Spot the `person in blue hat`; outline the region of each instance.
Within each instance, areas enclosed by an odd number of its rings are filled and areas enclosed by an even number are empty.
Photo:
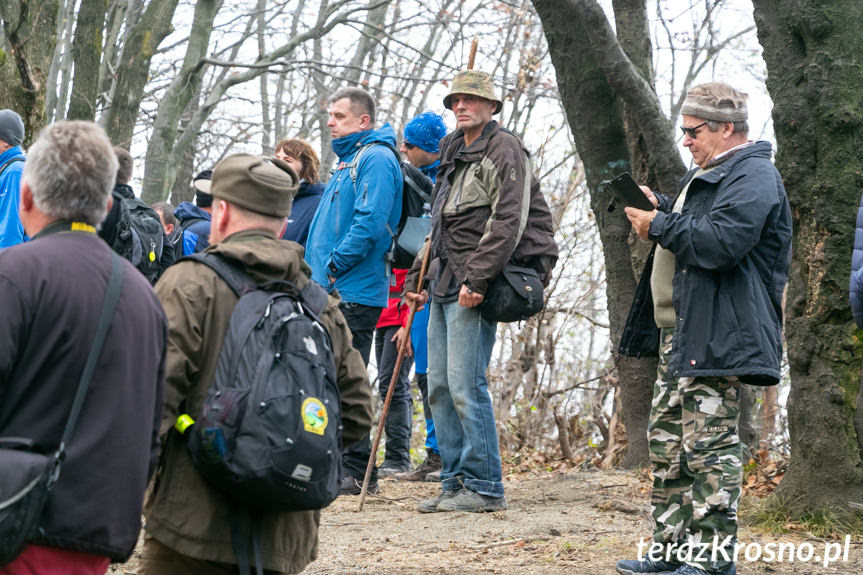
[[[25,158],[21,145],[25,135],[25,127],[21,118],[16,112],[3,108],[0,112],[0,249],[21,243],[24,239],[24,230],[19,217],[19,187]]]
[[[410,333],[417,384],[421,392],[426,428],[426,460],[415,469],[395,474],[395,478],[411,481],[439,481],[442,463],[428,398],[427,375],[427,351],[428,305],[416,312]],[[407,161],[435,182],[440,156],[439,141],[448,133],[443,119],[440,115],[430,111],[419,114],[405,125],[400,149]],[[398,281],[395,287],[400,294],[407,270],[394,270]],[[382,315],[377,327],[379,331],[384,330],[393,323],[386,321],[388,309]],[[402,325],[407,315],[407,306],[402,306],[403,316],[395,325]],[[400,298],[389,301],[399,303]],[[387,470],[385,461],[383,472]]]

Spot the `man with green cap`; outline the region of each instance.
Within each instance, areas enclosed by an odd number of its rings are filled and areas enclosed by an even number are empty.
[[[232,546],[228,500],[208,484],[191,463],[183,437],[171,429],[180,413],[199,413],[216,369],[220,350],[238,297],[210,266],[184,259],[166,270],[155,288],[169,321],[161,433],[163,450],[145,508],[146,535],[138,574],[150,575],[211,574],[236,572],[237,559]],[[286,280],[303,289],[310,283],[311,270],[303,260],[303,249],[298,244],[280,241],[299,181],[284,161],[241,154],[228,157],[215,167],[210,190],[214,198],[209,247],[203,253],[218,255],[237,266],[258,283]],[[368,437],[372,419],[371,392],[362,358],[352,345],[350,332],[335,297],[330,296],[320,319],[330,337],[340,391],[342,435],[345,446]],[[270,511],[262,514],[260,545],[262,564],[267,573],[298,573],[317,556],[319,510],[285,512]]]
[[[441,165],[436,182],[430,239],[429,291],[432,295],[428,332],[428,382],[429,400],[443,463],[440,494],[419,504],[420,512],[469,511],[473,512],[506,510],[497,433],[491,399],[487,387],[486,373],[495,341],[496,323],[484,318],[478,309],[490,284],[509,262],[535,268],[546,283],[558,254],[550,211],[532,171],[530,156],[519,139],[492,119],[503,107],[496,95],[490,74],[468,69],[457,74],[443,104],[456,115],[457,130],[440,141]],[[405,281],[406,300],[418,304],[426,303],[427,292],[417,285],[420,257]]]

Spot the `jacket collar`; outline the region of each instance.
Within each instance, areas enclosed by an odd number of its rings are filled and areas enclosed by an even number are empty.
[[[0,165],[1,165],[11,158],[20,156],[22,157],[24,156],[23,149],[19,146],[13,146],[1,154],[0,155]]]
[[[745,159],[751,157],[761,157],[770,159],[772,155],[772,144],[767,141],[758,141],[746,146],[738,149],[726,159],[707,172],[697,177],[699,179],[709,183],[716,183],[722,179],[733,170],[736,165]],[[694,178],[699,168],[696,167],[687,174],[682,181],[685,183]]]
[[[491,121],[485,125],[481,134],[469,147],[465,146],[463,130],[459,129],[453,134],[453,146],[454,152],[452,156],[467,161],[472,161],[485,154],[490,139],[500,130],[500,125],[494,120]]]
[[[332,148],[341,161],[347,161],[364,145],[372,143],[380,143],[388,145],[395,149],[396,141],[395,132],[390,124],[387,123],[377,129],[371,129],[360,132],[353,133],[338,139],[332,140]]]

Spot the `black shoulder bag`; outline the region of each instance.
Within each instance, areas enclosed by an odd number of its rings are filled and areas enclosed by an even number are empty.
[[[122,289],[123,277],[122,259],[112,252],[112,267],[108,286],[97,329],[81,376],[73,403],[59,447],[52,455],[34,452],[34,441],[28,438],[0,437],[0,457],[0,568],[11,563],[38,532],[38,525],[49,494],[60,475],[61,465],[66,456],[66,448],[74,431],[94,369],[98,360]]]

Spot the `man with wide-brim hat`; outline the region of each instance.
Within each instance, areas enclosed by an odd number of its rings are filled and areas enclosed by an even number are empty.
[[[496,322],[485,319],[478,309],[489,286],[509,262],[534,267],[547,282],[558,254],[550,211],[532,171],[531,160],[521,141],[491,118],[502,109],[502,101],[496,97],[491,75],[473,69],[458,72],[443,103],[456,115],[457,130],[440,141],[441,165],[436,182],[429,247],[431,300],[428,334],[428,393],[442,460],[441,493],[418,504],[421,512],[468,511],[473,512],[506,510],[497,431],[485,374],[495,342]],[[425,303],[428,294],[418,285],[419,259],[408,275],[405,286],[407,300],[415,304]]]
[[[202,263],[188,259],[179,261],[164,273],[155,288],[170,323],[165,372],[163,417],[161,427],[163,451],[157,481],[146,503],[146,532],[138,574],[178,575],[188,573],[235,573],[238,562],[232,546],[228,500],[209,485],[192,465],[182,435],[168,432],[181,412],[199,414],[216,369],[220,352],[238,297],[213,269]],[[303,290],[310,282],[311,271],[303,260],[303,248],[297,243],[280,241],[298,184],[298,177],[284,161],[241,154],[227,157],[214,168],[210,190],[214,200],[209,246],[203,254],[215,254],[241,270],[258,283],[288,281]],[[346,446],[368,437],[372,414],[371,390],[361,355],[351,346],[351,336],[335,296],[330,296],[320,319],[331,340],[341,400],[342,440]],[[260,543],[262,567],[268,572],[299,573],[317,554],[319,510],[281,512],[263,511]]]

